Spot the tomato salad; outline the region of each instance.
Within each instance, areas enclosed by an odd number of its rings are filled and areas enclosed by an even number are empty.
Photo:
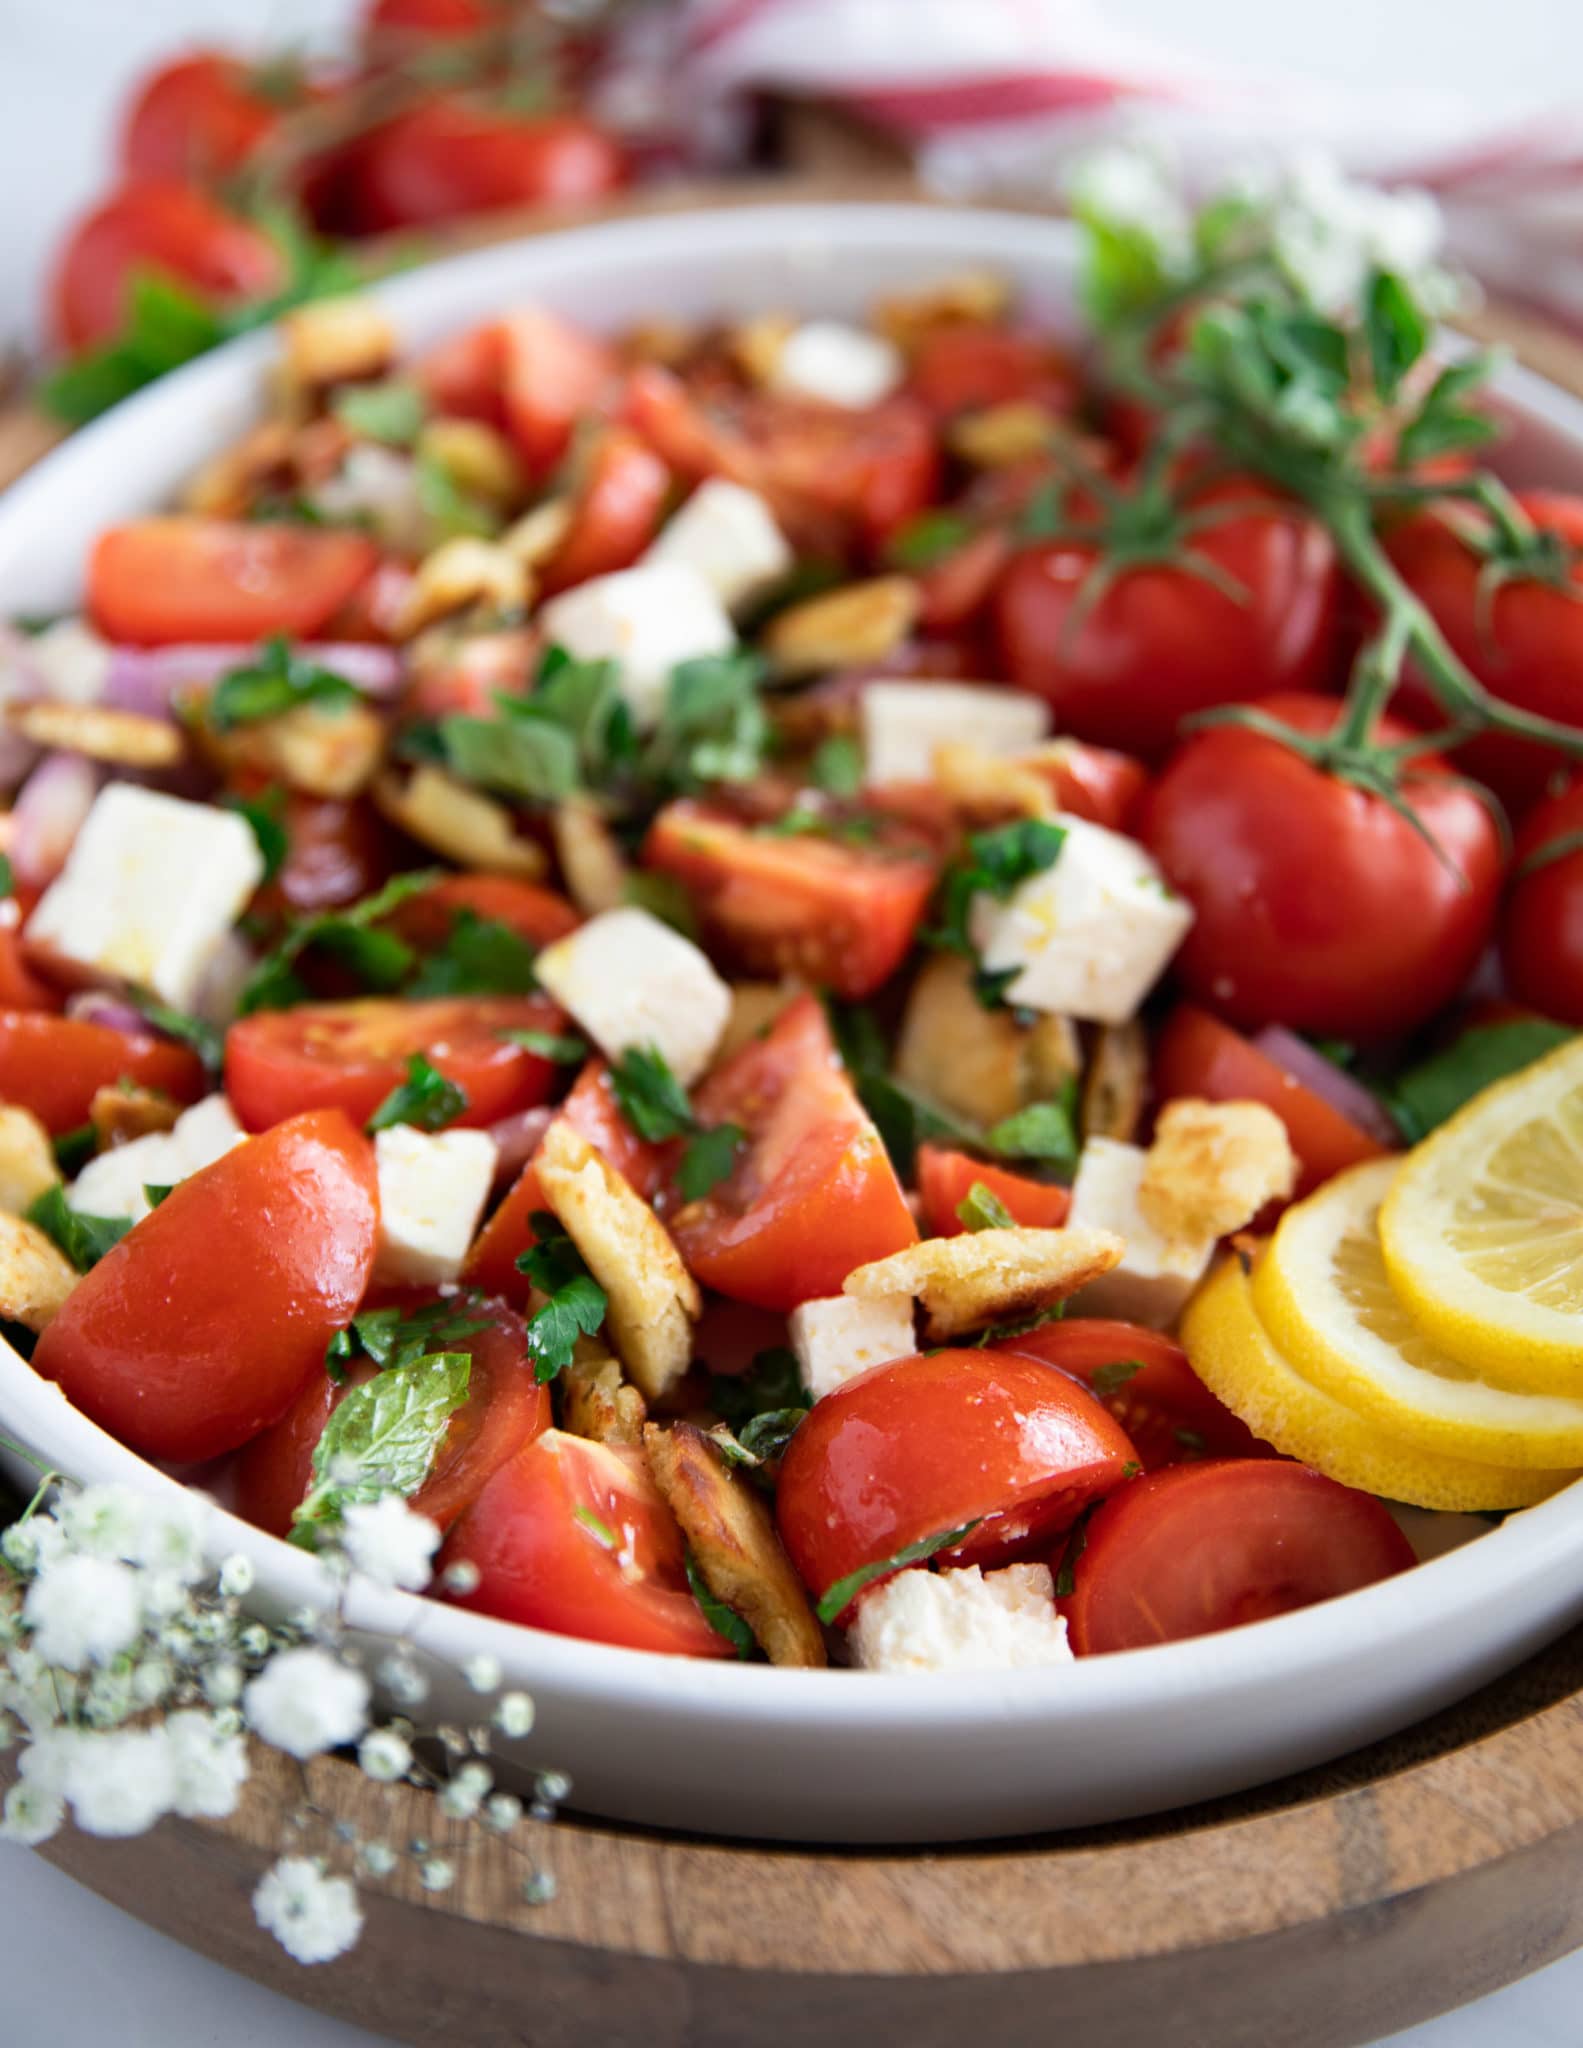
[[[1414,1562],[1364,1448],[1398,1444],[1296,1372],[1303,1399],[1248,1392],[1263,1233],[1445,1122],[1463,1101],[1583,1025],[1582,693],[1572,692],[1583,507],[1554,493],[1516,501],[1471,464],[1488,425],[1466,372],[1438,370],[1406,284],[1374,270],[1357,309],[1328,321],[1256,253],[1240,298],[1215,266],[1105,294],[1091,359],[1039,331],[993,277],[959,277],[875,307],[867,323],[785,317],[595,335],[540,307],[511,309],[407,362],[374,302],[334,301],[287,317],[271,414],[192,477],[176,507],[102,532],[87,559],[82,617],[16,627],[5,644],[11,806],[0,953],[0,1314],[35,1370],[130,1447],[219,1489],[262,1529],[314,1549],[353,1503],[400,1493],[442,1533],[437,1595],[534,1627],[669,1654],[917,1671],[1044,1664],[1227,1628],[1361,1588]],[[1583,1456],[1445,1457],[1404,1433],[1392,1499],[1500,1511],[1560,1485]]]

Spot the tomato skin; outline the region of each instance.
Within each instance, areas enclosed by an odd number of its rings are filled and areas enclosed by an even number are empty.
[[[103,531],[93,546],[88,569],[88,607],[97,628],[110,640],[139,644],[250,641],[277,634],[309,639],[321,630],[378,565],[378,549],[366,536],[348,531],[168,515],[139,520]]]
[[[926,568],[918,578],[920,590],[919,624],[928,633],[952,633],[978,620],[986,609],[1015,549],[1009,533],[993,526],[973,536],[948,555]]]
[[[806,1585],[820,1598],[842,1577],[928,1538],[982,1518],[1000,1518],[1008,1535],[1022,1536],[1024,1520],[1035,1520],[1046,1535],[1071,1522],[1086,1504],[1117,1485],[1134,1452],[1127,1435],[1091,1394],[1045,1364],[1010,1352],[947,1350],[877,1365],[821,1399],[792,1437],[783,1461],[775,1499],[781,1539]],[[996,1551],[976,1546],[977,1561],[994,1560]]]
[[[1448,1002],[1470,974],[1491,932],[1502,863],[1499,829],[1478,796],[1452,781],[1439,757],[1426,752],[1406,789],[1413,811],[1444,853],[1445,860],[1382,799],[1321,772],[1276,741],[1229,724],[1200,732],[1184,744],[1146,795],[1140,815],[1141,834],[1173,887],[1193,905],[1196,920],[1174,962],[1185,991],[1244,1029],[1273,1024],[1365,1042],[1410,1030]],[[1328,732],[1339,713],[1334,700],[1294,695],[1265,700],[1265,713],[1307,734]],[[1411,728],[1384,718],[1375,735],[1386,745],[1411,738]]]
[[[226,1035],[225,1086],[243,1128],[259,1132],[308,1110],[336,1108],[361,1126],[404,1079],[410,1055],[421,1051],[468,1096],[468,1104],[456,1123],[479,1128],[550,1098],[558,1071],[553,1064],[499,1036],[505,1030],[528,1029],[554,1032],[564,1028],[564,1014],[545,997],[476,997],[411,1000],[372,998],[302,1004],[286,1010],[258,1012],[237,1021]]]
[[[917,1178],[927,1235],[954,1236],[968,1229],[956,1211],[975,1183],[981,1183],[1004,1204],[1018,1226],[1055,1229],[1066,1222],[1071,1200],[1069,1189],[1039,1182],[942,1146],[927,1144],[918,1147]]]
[[[813,996],[799,997],[764,1037],[745,1046],[695,1091],[695,1111],[705,1125],[734,1121],[749,1137],[734,1173],[707,1196],[680,1208],[668,1219],[672,1234],[699,1283],[746,1303],[785,1312],[805,1300],[837,1294],[849,1270],[915,1243],[918,1231],[882,1143],[843,1070],[822,1011]]]
[[[314,1373],[323,1371],[325,1346],[362,1300],[373,1262],[379,1216],[373,1149],[340,1113],[330,1112],[297,1118],[225,1155],[180,1184],[82,1279],[41,1338],[33,1362],[83,1412],[143,1455],[180,1462],[208,1459],[234,1449],[282,1416]]]
[[[487,28],[494,10],[493,0],[377,0],[364,11],[363,32],[370,36],[393,35],[422,39],[474,35]]]
[[[57,256],[49,287],[54,336],[61,348],[76,354],[115,337],[125,323],[130,283],[140,273],[155,272],[183,284],[203,298],[228,303],[270,296],[284,283],[282,259],[274,244],[252,225],[230,214],[200,189],[170,179],[141,179],[122,185],[74,225]]]
[[[1059,809],[1116,831],[1128,832],[1149,781],[1148,771],[1142,762],[1126,753],[1063,739],[1053,743],[1042,758],[1030,764],[1034,772],[1048,779],[1054,788]]]
[[[1156,1096],[1161,1102],[1192,1096],[1213,1101],[1258,1101],[1273,1110],[1284,1123],[1301,1171],[1295,1196],[1300,1197],[1343,1170],[1383,1154],[1387,1148],[1238,1033],[1193,1003],[1178,1004],[1153,1042],[1153,1077]]]
[[[1583,847],[1561,854],[1524,874],[1523,865],[1555,843],[1583,833],[1583,777],[1575,777],[1567,787],[1531,810],[1518,836],[1513,861],[1514,880],[1502,920],[1501,949],[1507,982],[1512,994],[1545,1015],[1583,1028]]]
[[[399,866],[400,841],[371,804],[363,800],[323,799],[288,791],[278,813],[287,836],[287,852],[278,874],[256,893],[251,910],[260,917],[277,918],[288,912],[300,914],[343,907],[373,893]],[[279,797],[265,795],[268,785],[249,782],[239,788],[237,794],[273,805]]]
[[[569,901],[554,891],[517,878],[476,873],[448,876],[404,901],[392,920],[398,934],[423,951],[432,950],[444,944],[459,914],[468,912],[485,921],[503,924],[535,946],[544,947],[574,930],[583,920]]]
[[[1157,758],[1173,744],[1181,719],[1214,705],[1280,691],[1317,689],[1330,681],[1337,653],[1340,576],[1333,543],[1309,515],[1277,501],[1251,479],[1233,477],[1190,498],[1191,511],[1252,500],[1265,507],[1195,532],[1190,545],[1247,593],[1245,604],[1186,570],[1156,565],[1122,571],[1074,627],[1070,626],[1081,592],[1102,556],[1092,545],[1063,539],[1037,543],[1016,556],[997,589],[992,615],[1007,676],[1052,704],[1059,729],[1085,740]]]
[[[1088,1525],[1086,1546],[1075,1567],[1075,1593],[1063,1602],[1073,1649],[1079,1655],[1100,1654],[1210,1633],[1291,1611],[1369,1585],[1415,1564],[1411,1547],[1381,1502],[1286,1460],[1238,1460],[1178,1466],[1135,1481],[1106,1502]]]
[[[1003,1341],[994,1348],[1030,1356],[1073,1376],[1090,1389],[1126,1432],[1145,1471],[1208,1458],[1266,1457],[1276,1455],[1198,1379],[1181,1347],[1160,1332],[1123,1321],[1072,1316]],[[1095,1374],[1124,1363],[1142,1368],[1107,1391],[1093,1385]]]
[[[457,95],[427,99],[391,119],[364,139],[356,153],[354,176],[358,221],[365,232],[378,233],[430,225],[505,208],[574,203],[596,199],[628,183],[630,170],[619,144],[586,116],[572,112],[527,116],[492,111]]]
[[[812,835],[766,836],[722,807],[684,798],[667,806],[655,820],[643,848],[643,865],[679,879],[687,891],[711,949],[718,947],[750,974],[795,975],[848,999],[864,999],[891,978],[910,950],[939,873],[940,859],[925,837],[896,826],[865,846]]]
[[[497,342],[501,401],[505,425],[534,477],[545,478],[567,452],[577,422],[604,401],[615,373],[615,356],[602,340],[540,308],[520,310],[500,323]]]
[[[574,504],[570,530],[540,571],[540,591],[545,597],[589,579],[629,567],[638,560],[658,532],[670,489],[670,474],[664,463],[635,434],[622,427],[605,428],[592,452]]]
[[[1022,401],[1036,402],[1061,415],[1073,409],[1079,396],[1079,377],[1073,364],[1048,340],[1022,333],[1003,324],[965,320],[941,326],[924,337],[915,352],[907,388],[942,420],[960,412]]]
[[[451,1533],[439,1557],[439,1572],[463,1561],[476,1567],[480,1580],[474,1592],[449,1596],[460,1606],[559,1634],[673,1655],[723,1657],[735,1654],[706,1621],[687,1587],[682,1537],[638,1450],[595,1443],[552,1429],[537,1437],[493,1476]],[[618,1539],[620,1550],[614,1555],[596,1527],[576,1518],[579,1507]]]
[[[21,938],[21,912],[19,904],[13,899],[0,902],[0,1011],[60,1011],[65,997],[34,973]]]
[[[151,1033],[126,1033],[83,1019],[53,1015],[40,1010],[0,1012],[0,1100],[29,1109],[55,1137],[87,1123],[94,1093],[127,1077],[140,1086],[163,1093],[183,1103],[195,1102],[205,1089],[204,1068],[189,1048]]]
[[[471,1359],[467,1400],[454,1416],[425,1481],[409,1498],[409,1506],[445,1530],[471,1505],[494,1472],[552,1424],[550,1389],[536,1382],[521,1318],[501,1305],[455,1299],[457,1317],[486,1325],[472,1335],[445,1340],[447,1350],[465,1350]],[[346,1394],[375,1375],[367,1365],[353,1370],[339,1386],[324,1372],[311,1378],[283,1417],[241,1449],[234,1468],[238,1509],[247,1520],[277,1536],[289,1535],[293,1515],[311,1485],[313,1455],[327,1421]],[[425,1307],[440,1296],[405,1293],[395,1299],[406,1309]]]
[[[221,179],[239,169],[281,122],[281,107],[253,91],[247,66],[221,53],[204,51],[182,57],[160,68],[146,79],[129,109],[120,147],[124,169],[130,176],[204,182]]]

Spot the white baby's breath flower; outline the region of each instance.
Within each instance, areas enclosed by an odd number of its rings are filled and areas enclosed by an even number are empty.
[[[37,1514],[25,1522],[16,1524],[0,1533],[0,1556],[18,1574],[28,1576],[41,1569],[49,1562],[63,1555],[67,1547],[66,1537],[59,1523],[52,1516]]]
[[[394,1782],[405,1777],[412,1764],[412,1750],[404,1737],[392,1729],[374,1729],[364,1736],[358,1751],[359,1764],[365,1775],[379,1782]]]
[[[320,1648],[304,1647],[281,1652],[245,1687],[243,1708],[247,1721],[266,1742],[300,1759],[357,1739],[366,1727],[370,1687],[366,1677]]]
[[[391,1493],[372,1503],[351,1503],[344,1512],[342,1541],[353,1568],[381,1586],[419,1592],[431,1581],[433,1556],[442,1534],[433,1521],[412,1511],[400,1496]]]
[[[64,1556],[48,1566],[28,1587],[22,1614],[31,1632],[33,1647],[47,1664],[76,1672],[91,1663],[104,1663],[128,1648],[141,1632],[143,1616],[138,1578],[126,1565],[100,1556]]]
[[[72,1547],[87,1554],[147,1566],[158,1572],[174,1574],[183,1584],[194,1584],[205,1572],[202,1536],[208,1514],[202,1497],[189,1491],[156,1494],[113,1483],[87,1487],[61,1504],[60,1522]]]
[[[428,1695],[429,1687],[427,1679],[405,1652],[397,1651],[387,1656],[379,1665],[377,1674],[381,1687],[402,1706],[416,1706],[422,1703]]]
[[[1099,148],[1083,159],[1073,176],[1070,193],[1073,210],[1081,216],[1142,235],[1151,244],[1163,268],[1169,273],[1184,267],[1191,250],[1191,220],[1174,166],[1157,150],[1134,143],[1119,143]]]
[[[327,1875],[319,1864],[304,1857],[283,1857],[268,1870],[254,1891],[252,1904],[257,1921],[296,1960],[308,1965],[330,1961],[354,1947],[360,1935],[364,1921],[353,1885],[344,1877]]]
[[[220,1566],[218,1577],[219,1591],[228,1598],[242,1598],[253,1588],[255,1580],[254,1568],[250,1560],[241,1554],[233,1554],[225,1559]]]
[[[362,1844],[358,1853],[358,1862],[373,1877],[387,1877],[396,1870],[399,1860],[396,1853],[388,1844],[376,1840]]]
[[[249,1772],[245,1742],[239,1734],[224,1730],[214,1716],[195,1708],[170,1715],[164,1723],[173,1783],[172,1810],[184,1817],[224,1818],[233,1812]]]
[[[0,1809],[0,1839],[32,1848],[50,1839],[58,1830],[64,1819],[64,1802],[60,1795],[41,1786],[19,1781],[10,1788]]]
[[[522,1818],[523,1808],[521,1800],[510,1793],[494,1793],[486,1803],[484,1817],[487,1825],[499,1832],[508,1832],[518,1824]]]
[[[464,1677],[471,1690],[481,1694],[493,1693],[501,1683],[502,1671],[498,1659],[487,1653],[479,1653],[466,1660],[462,1667]]]
[[[174,1780],[168,1737],[162,1726],[110,1733],[75,1733],[66,1750],[64,1789],[78,1826],[89,1833],[114,1837],[142,1835],[173,1806]]]
[[[454,1865],[445,1858],[435,1856],[424,1859],[419,1868],[420,1883],[425,1890],[437,1892],[449,1889],[454,1882],[455,1872]]]
[[[242,1666],[232,1659],[220,1659],[210,1665],[203,1673],[200,1681],[204,1695],[212,1705],[224,1707],[233,1705],[241,1696],[246,1678]]]
[[[159,1656],[150,1656],[141,1660],[132,1671],[130,1681],[131,1692],[137,1705],[144,1708],[158,1704],[168,1693],[174,1681],[174,1671],[168,1660]]]
[[[97,1671],[85,1688],[82,1701],[83,1715],[90,1725],[98,1727],[117,1726],[129,1716],[134,1705],[129,1675],[123,1670]]]
[[[493,1784],[492,1773],[482,1763],[471,1763],[460,1768],[441,1791],[439,1804],[447,1817],[460,1820],[471,1820],[477,1815]]]
[[[494,1718],[496,1726],[509,1738],[522,1739],[531,1732],[534,1721],[534,1705],[529,1695],[520,1691],[512,1691],[501,1695],[496,1707]]]
[[[1312,150],[1298,155],[1277,181],[1268,201],[1271,245],[1275,258],[1297,289],[1320,312],[1333,316],[1357,309],[1370,271],[1379,268],[1402,276],[1437,310],[1448,310],[1449,280],[1437,266],[1443,239],[1443,221],[1438,204],[1428,193],[1409,189],[1386,191],[1347,178],[1333,158]]]
[[[447,1592],[463,1597],[476,1591],[481,1581],[481,1574],[478,1567],[469,1560],[456,1560],[446,1567],[442,1575],[442,1585]]]

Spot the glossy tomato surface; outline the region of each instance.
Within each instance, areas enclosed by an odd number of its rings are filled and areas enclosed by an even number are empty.
[[[124,1032],[86,1020],[33,1011],[0,1011],[0,1099],[30,1110],[56,1137],[88,1122],[94,1094],[125,1079],[185,1103],[194,1102],[205,1088],[203,1065],[189,1048],[149,1032]]]
[[[108,639],[144,645],[184,642],[247,642],[277,634],[307,638],[322,630],[378,564],[378,550],[364,534],[298,525],[226,521],[170,514],[104,530],[93,547],[88,566],[88,608],[97,627]]]
[[[1099,1654],[1207,1634],[1285,1613],[1362,1588],[1414,1565],[1414,1551],[1380,1501],[1287,1461],[1257,1460],[1184,1465],[1137,1480],[1117,1492],[1095,1515],[1075,1571],[1075,1593],[1062,1603],[1076,1654]]]
[[[209,1459],[236,1448],[283,1416],[314,1374],[323,1372],[325,1347],[359,1305],[372,1268],[379,1216],[372,1146],[338,1111],[301,1116],[224,1155],[180,1184],[82,1279],[39,1341],[33,1364],[78,1407],[126,1444],[148,1456],[179,1462]]]
[[[570,512],[568,533],[539,571],[539,589],[545,597],[590,579],[629,567],[639,559],[658,532],[671,492],[670,472],[652,449],[630,430],[616,425],[603,430],[586,458]]]
[[[1039,404],[1057,415],[1073,410],[1080,396],[1078,372],[1070,358],[1047,338],[1025,333],[1000,323],[964,320],[945,323],[923,337],[915,350],[909,373],[909,390],[942,417],[1018,402]]]
[[[556,891],[517,878],[476,873],[447,876],[409,897],[398,909],[392,921],[399,935],[424,952],[440,948],[451,934],[459,917],[469,915],[485,922],[503,925],[535,947],[545,946],[575,929],[582,920],[570,902]]]
[[[1491,935],[1502,866],[1500,831],[1484,802],[1454,780],[1436,755],[1422,756],[1404,790],[1417,826],[1381,797],[1326,773],[1272,738],[1230,724],[1196,734],[1179,750],[1143,800],[1139,830],[1172,886],[1191,903],[1196,917],[1173,968],[1191,996],[1244,1029],[1279,1023],[1301,1031],[1369,1041],[1409,1031],[1445,1004],[1463,985]],[[1306,734],[1327,733],[1338,714],[1333,700],[1295,695],[1265,700],[1264,712]],[[1411,729],[1387,718],[1376,731],[1386,745],[1409,738]]]
[[[1502,917],[1501,955],[1511,994],[1548,1016],[1583,1028],[1583,777],[1532,809],[1517,839],[1513,856],[1514,881]]]
[[[519,309],[496,326],[492,346],[497,399],[513,441],[535,477],[546,476],[566,453],[577,421],[606,401],[616,372],[616,358],[606,342],[541,308]],[[490,362],[489,344],[485,344],[484,362]]]
[[[733,1174],[702,1199],[682,1206],[669,1218],[673,1236],[698,1281],[729,1296],[768,1309],[788,1310],[804,1300],[836,1294],[849,1270],[916,1242],[917,1228],[883,1144],[846,1076],[818,1002],[805,995],[789,1006],[765,1037],[743,1048],[705,1081],[695,1094],[695,1112],[705,1125],[735,1123],[748,1138]]]
[[[272,791],[252,792],[270,810],[276,810],[287,837],[287,850],[278,875],[258,893],[254,908],[266,916],[284,911],[302,914],[344,907],[371,894],[401,866],[402,842],[367,800],[318,798],[291,791],[282,800]]]
[[[224,178],[237,171],[280,124],[287,99],[271,84],[263,91],[255,74],[240,61],[220,53],[201,50],[164,65],[145,80],[128,111],[121,145],[123,166],[131,176],[204,183]]]
[[[1055,1228],[1065,1223],[1071,1204],[1069,1188],[1039,1182],[940,1145],[924,1144],[917,1149],[916,1173],[926,1235],[955,1236],[969,1228],[957,1212],[976,1185],[981,1185],[1004,1206],[1017,1226]]]
[[[550,1429],[499,1470],[453,1529],[440,1555],[439,1569],[466,1562],[480,1573],[476,1591],[453,1597],[456,1603],[515,1622],[574,1637],[670,1654],[715,1657],[735,1654],[705,1620],[687,1585],[682,1537],[638,1450],[600,1444]]]
[[[356,154],[355,185],[358,222],[363,231],[376,233],[427,226],[510,207],[573,203],[595,199],[627,183],[628,165],[619,144],[593,121],[575,112],[520,116],[467,97],[446,95],[426,100],[398,115],[365,138]]]

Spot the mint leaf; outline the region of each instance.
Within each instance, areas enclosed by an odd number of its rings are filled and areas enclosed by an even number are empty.
[[[287,1007],[308,1000],[308,990],[294,970],[302,953],[318,946],[348,968],[365,987],[386,994],[400,987],[417,965],[417,954],[404,940],[377,927],[408,899],[435,885],[443,871],[431,869],[399,875],[374,894],[342,910],[319,913],[296,921],[276,949],[262,960],[243,990],[238,1010],[245,1015],[260,1009]]]
[[[344,1397],[333,1411],[313,1453],[311,1489],[294,1514],[291,1540],[307,1548],[317,1548],[319,1528],[339,1522],[348,1504],[376,1501],[391,1492],[410,1498],[428,1476],[452,1417],[467,1400],[472,1360],[466,1352],[429,1353],[382,1372]]]
[[[1566,1026],[1533,1017],[1466,1030],[1450,1047],[1403,1073],[1383,1092],[1386,1105],[1408,1143],[1418,1143],[1485,1088],[1517,1072],[1576,1037]]]
[[[975,1181],[956,1209],[956,1216],[970,1232],[993,1228],[1015,1228],[1015,1220],[1000,1198],[982,1181]]]
[[[37,1197],[24,1212],[26,1220],[44,1232],[80,1274],[89,1272],[132,1228],[130,1219],[123,1217],[105,1218],[77,1212],[68,1204],[63,1187],[56,1184]]]
[[[344,387],[333,396],[331,408],[336,418],[356,435],[398,448],[409,448],[416,440],[424,424],[428,407],[420,387],[406,380],[390,380],[384,382]]]
[[[814,785],[827,795],[838,798],[849,798],[858,795],[864,780],[864,758],[860,743],[850,735],[835,734],[822,741],[812,757],[809,771]]]
[[[1004,902],[1023,881],[1050,868],[1058,858],[1066,836],[1065,827],[1035,817],[969,836],[964,854],[948,872],[941,891],[939,926],[924,936],[935,946],[973,958],[977,956],[969,934],[969,920],[974,900],[982,894]]]
[[[257,660],[230,671],[215,683],[204,704],[204,716],[213,730],[222,734],[241,724],[276,718],[305,705],[338,712],[362,702],[361,693],[345,678],[294,653],[286,636],[276,634],[262,644]]]
[[[1067,1081],[1059,1098],[1025,1107],[990,1127],[983,1141],[993,1150],[1009,1158],[1039,1160],[1060,1170],[1071,1171],[1077,1166],[1079,1143],[1075,1120],[1077,1086],[1075,1077]]]
[[[383,1371],[409,1365],[424,1354],[462,1346],[467,1339],[491,1327],[488,1318],[469,1313],[475,1304],[474,1298],[452,1296],[409,1311],[397,1306],[362,1311],[331,1342],[328,1354],[345,1361],[363,1354]]]
[[[45,380],[39,396],[46,409],[70,425],[84,424],[163,375],[212,348],[225,338],[225,325],[219,313],[189,289],[155,270],[135,273],[128,287],[126,321],[120,333],[108,344],[72,359]]]
[[[511,926],[464,908],[457,912],[444,943],[423,962],[403,993],[413,998],[474,994],[526,994],[538,988],[534,968],[538,949]]]
[[[574,1034],[556,1034],[539,1030],[514,1028],[501,1031],[498,1035],[502,1040],[516,1045],[545,1060],[558,1065],[579,1065],[589,1054],[588,1042]]]
[[[962,1541],[978,1525],[976,1519],[966,1524],[922,1539],[889,1557],[858,1568],[835,1582],[817,1602],[816,1613],[821,1623],[832,1624],[843,1613],[857,1594],[875,1580],[911,1565],[916,1564]]]
[[[469,1102],[465,1091],[434,1067],[422,1052],[416,1052],[408,1059],[406,1079],[381,1102],[364,1126],[370,1135],[402,1124],[433,1133],[452,1123],[465,1112]]]
[[[745,1129],[733,1123],[725,1123],[697,1133],[689,1142],[683,1154],[677,1174],[677,1187],[684,1201],[690,1202],[702,1199],[732,1174],[747,1137]]]
[[[789,1348],[775,1347],[757,1353],[745,1374],[711,1374],[708,1406],[744,1440],[745,1427],[761,1416],[807,1412],[808,1402],[802,1386],[800,1368],[795,1355]]]
[[[685,1568],[689,1587],[705,1619],[713,1630],[731,1644],[739,1659],[750,1660],[756,1653],[757,1643],[751,1629],[732,1609],[713,1594],[698,1567],[692,1551],[688,1549],[684,1555]]]
[[[742,1425],[736,1439],[743,1451],[760,1463],[774,1462],[782,1457],[793,1435],[810,1411],[806,1405],[764,1411],[751,1417]]]

